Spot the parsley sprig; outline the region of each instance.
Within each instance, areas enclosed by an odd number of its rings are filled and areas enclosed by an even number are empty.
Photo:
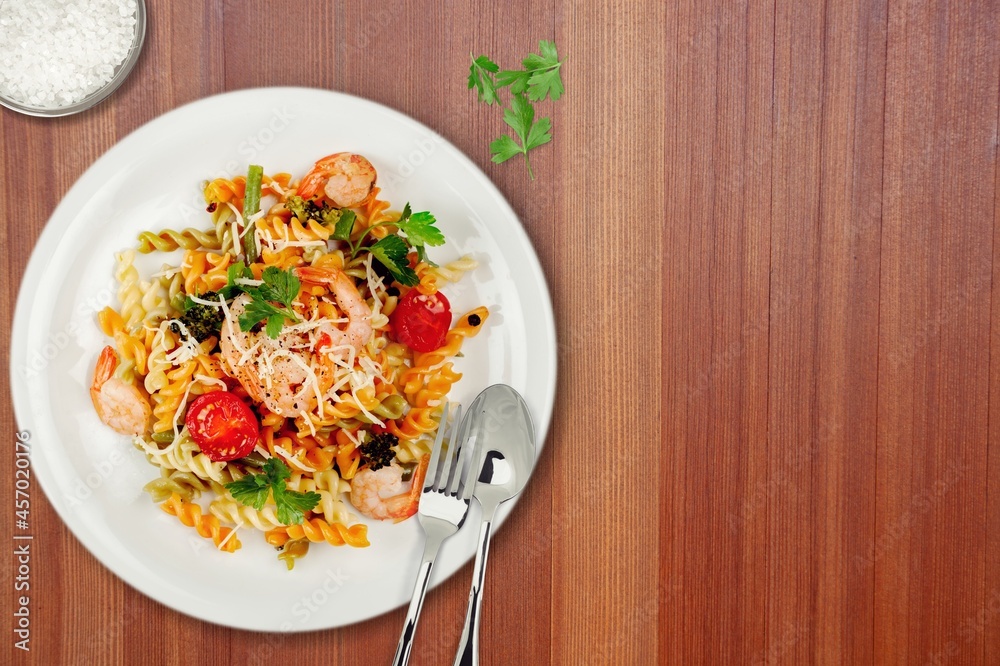
[[[476,90],[479,99],[489,105],[501,104],[499,90],[508,86],[512,95],[510,106],[504,110],[504,122],[513,129],[518,140],[506,133],[489,143],[493,162],[502,163],[517,155],[523,155],[530,177],[535,179],[528,156],[528,152],[551,141],[552,120],[546,116],[535,121],[535,110],[531,102],[541,102],[547,97],[554,101],[559,99],[565,91],[561,76],[563,61],[559,59],[555,43],[541,39],[538,54],[529,54],[522,62],[523,70],[500,70],[500,66],[485,55],[473,57],[467,87]]]
[[[508,134],[503,134],[490,144],[493,163],[501,163],[519,154],[523,155],[526,163],[530,178],[534,180],[534,175],[527,155],[528,151],[551,141],[551,119],[546,117],[534,122],[535,112],[533,106],[520,94],[516,94],[513,98],[510,108],[504,111],[504,122],[513,129],[520,140],[520,144]]]
[[[257,510],[262,510],[269,496],[273,497],[277,512],[278,519],[283,525],[302,524],[305,512],[314,508],[321,498],[318,493],[312,492],[305,493],[287,490],[285,480],[290,477],[290,470],[283,462],[273,457],[266,461],[261,473],[247,475],[238,480],[225,484],[226,489],[230,491],[234,499]]]
[[[245,293],[251,297],[239,319],[241,331],[248,331],[262,321],[266,321],[265,329],[269,337],[277,338],[286,320],[296,324],[299,320],[292,308],[292,303],[297,297],[301,284],[292,269],[285,270],[272,266],[265,268],[262,274],[262,284],[255,286],[240,282],[240,280],[253,280],[253,273],[244,263],[238,262],[229,266],[227,270],[228,285],[219,291],[227,301],[240,292]],[[279,303],[280,307],[274,304]]]
[[[416,251],[420,260],[427,260],[425,254],[426,246],[439,246],[445,244],[445,238],[442,232],[437,228],[435,216],[427,211],[413,213],[407,202],[398,220],[381,222],[369,227],[354,241],[350,240],[353,230],[353,219],[350,226],[338,224],[333,236],[337,240],[345,241],[349,244],[350,254],[352,259],[362,252],[367,251],[385,267],[396,281],[405,286],[414,286],[419,283],[419,279],[409,264],[408,254],[411,248]],[[371,245],[364,245],[364,241],[373,230],[383,226],[396,227],[397,233],[388,235]]]

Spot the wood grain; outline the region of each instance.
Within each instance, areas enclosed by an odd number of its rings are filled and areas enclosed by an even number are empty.
[[[28,256],[60,197],[97,157],[136,127],[180,105],[223,91],[263,85],[304,85],[340,90],[386,104],[428,125],[468,154],[497,184],[521,218],[545,271],[557,315],[560,375],[555,415],[533,483],[493,544],[484,615],[484,664],[1000,664],[1000,458],[997,454],[1000,358],[1000,250],[995,231],[1000,221],[1000,1],[895,0],[614,2],[412,3],[151,0],[148,43],[132,77],[109,101],[79,116],[49,121],[0,112],[0,190],[8,206],[0,237],[6,251],[0,309],[9,323]],[[100,565],[71,535],[35,486],[33,493],[32,650],[13,648],[16,562],[8,548],[0,558],[0,606],[9,627],[0,662],[30,664],[146,664],[388,663],[404,615],[401,610],[343,629],[297,635],[259,634],[217,627],[178,614],[136,592]],[[513,65],[542,38],[555,39],[566,62],[566,97],[545,109],[553,115],[554,142],[532,154],[535,182],[519,164],[491,165],[486,143],[503,128],[497,110],[476,102],[464,84],[470,50]],[[412,663],[449,664],[461,627],[470,573],[468,565],[427,598]],[[10,401],[2,401],[0,419],[13,457],[15,422]],[[0,328],[0,357],[13,371],[9,324]],[[14,477],[0,472],[0,496],[13,499]],[[15,532],[13,512],[0,513],[0,531]]]

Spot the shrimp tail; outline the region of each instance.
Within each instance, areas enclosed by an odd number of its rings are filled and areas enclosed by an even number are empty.
[[[403,507],[399,509],[399,513],[393,513],[396,517],[395,522],[400,522],[414,515],[418,509],[420,498],[422,494],[427,471],[429,464],[429,455],[424,455],[420,459],[412,477],[412,484],[408,494],[399,498],[404,502]]]
[[[332,286],[342,273],[339,269],[333,268],[320,268],[312,266],[300,266],[295,269],[296,276],[302,280],[308,282],[321,285]]]
[[[326,180],[322,172],[318,170],[313,170],[302,179],[296,194],[304,199],[313,199],[320,193]]]
[[[104,347],[99,355],[95,370],[93,381],[91,387],[91,392],[99,391],[101,387],[113,374],[119,363],[118,357],[113,347],[109,345]]]

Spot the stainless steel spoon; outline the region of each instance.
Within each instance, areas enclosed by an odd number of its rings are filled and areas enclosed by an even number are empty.
[[[517,495],[523,488],[530,475],[535,457],[534,433],[527,407],[518,392],[506,385],[494,385],[483,391],[473,403],[462,425],[469,430],[460,434],[461,441],[467,441],[466,436],[476,438],[475,449],[482,454],[481,471],[473,494],[482,507],[482,519],[477,557],[475,563],[466,619],[454,666],[479,666],[479,622],[483,587],[492,526],[496,511],[501,504]]]

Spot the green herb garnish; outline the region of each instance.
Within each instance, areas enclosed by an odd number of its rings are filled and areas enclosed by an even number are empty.
[[[268,336],[272,338],[278,337],[286,319],[294,323],[300,321],[292,309],[292,304],[298,294],[300,282],[291,268],[286,271],[270,265],[262,273],[263,284],[259,286],[243,286],[242,290],[253,298],[246,306],[244,313],[239,316],[239,323],[242,331],[248,331],[261,321],[266,320],[266,331]],[[275,302],[280,303],[283,307],[275,306]]]
[[[444,234],[436,227],[436,217],[428,211],[413,213],[407,202],[398,220],[381,222],[368,228],[353,242],[349,240],[353,229],[353,217],[348,228],[346,223],[338,224],[333,238],[348,241],[352,259],[362,252],[368,251],[384,266],[388,269],[394,280],[405,286],[415,286],[419,281],[417,275],[409,265],[408,252],[412,249],[416,251],[421,260],[425,260],[425,246],[442,246],[445,242]],[[362,243],[373,229],[384,226],[396,227],[397,234],[389,235],[368,247]]]
[[[544,117],[535,122],[535,110],[531,103],[543,101],[547,97],[556,101],[564,94],[564,87],[561,77],[561,69],[563,62],[559,59],[555,44],[542,39],[539,43],[540,54],[529,54],[522,62],[523,70],[500,70],[496,63],[482,55],[473,59],[468,83],[470,89],[475,88],[479,99],[489,104],[500,103],[499,90],[507,86],[512,94],[510,106],[504,110],[504,122],[513,129],[519,141],[509,135],[503,135],[489,143],[493,163],[502,163],[517,155],[523,155],[530,177],[535,179],[528,157],[528,152],[551,141],[552,124],[550,118]]]
[[[234,499],[257,510],[262,510],[270,493],[276,506],[278,520],[285,525],[299,524],[303,521],[305,512],[314,508],[320,500],[320,495],[314,492],[303,493],[287,490],[285,480],[290,477],[290,470],[283,462],[273,457],[266,461],[260,474],[249,474],[238,480],[224,485],[230,492]]]
[[[266,331],[269,337],[277,338],[286,319],[296,324],[299,320],[292,308],[292,304],[297,297],[301,284],[293,269],[283,270],[274,266],[266,267],[262,274],[262,284],[258,285],[244,284],[239,281],[253,280],[253,272],[242,262],[238,262],[227,267],[227,285],[218,292],[228,301],[240,293],[244,293],[251,297],[239,319],[240,329],[245,332],[250,330],[260,322],[266,320]],[[282,307],[273,304],[278,302]]]
[[[520,145],[509,135],[505,134],[491,142],[490,147],[493,163],[501,163],[519,154],[523,155],[531,178],[534,178],[527,152],[551,141],[551,120],[547,117],[534,121],[535,110],[522,94],[514,95],[510,108],[504,111],[504,122],[514,130],[520,140]]]
[[[470,89],[476,88],[480,100],[491,105],[498,102],[496,84],[492,75],[499,71],[499,66],[485,55],[481,55],[476,58],[472,58],[468,83]]]

